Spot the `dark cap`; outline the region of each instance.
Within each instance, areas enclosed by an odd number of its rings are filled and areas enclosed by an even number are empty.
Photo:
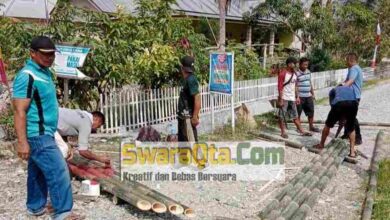
[[[48,37],[44,36],[39,36],[37,37],[36,37],[32,40],[30,45],[30,49],[37,51],[42,51],[40,52],[46,53],[55,52],[56,50],[55,45],[52,40]]]
[[[294,64],[298,62],[296,58],[294,57],[288,57],[286,61],[286,65],[291,64],[289,63],[294,63]]]
[[[193,73],[195,71],[194,64],[194,58],[190,56],[184,56],[181,60],[181,62],[183,70],[189,73]]]

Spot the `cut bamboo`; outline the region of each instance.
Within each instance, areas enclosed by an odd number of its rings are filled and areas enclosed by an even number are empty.
[[[332,142],[327,145],[327,149],[321,153],[320,157],[313,158],[311,162],[306,166],[278,193],[275,198],[259,215],[263,219],[303,219],[311,213],[313,208],[321,193],[325,189],[331,178],[336,174],[337,169],[348,152],[348,148],[345,141],[339,139]]]
[[[382,127],[390,127],[390,123],[384,123],[368,122],[363,122],[359,121],[359,125],[361,126],[365,126]],[[325,121],[319,120],[317,120],[312,123],[316,124],[325,124]],[[306,124],[309,122],[305,121],[300,122]]]
[[[255,134],[261,137],[272,141],[279,142],[285,142],[286,146],[292,147],[294,148],[301,149],[305,146],[299,143],[295,142],[294,142],[290,140],[282,138],[283,137],[277,137],[264,132],[260,132]]]
[[[103,179],[98,181],[102,186],[103,190],[108,192],[125,201],[143,211],[147,211],[151,209],[152,208],[152,204],[148,201],[141,198],[140,198],[139,194],[130,193],[125,190],[124,189],[117,186],[112,183],[107,181],[107,182]]]
[[[121,199],[121,195],[116,193],[126,192],[139,198],[149,202],[151,204],[151,208],[154,212],[159,213],[165,213],[167,210],[167,206],[162,202],[150,196],[146,195],[139,191],[131,187],[129,187],[122,182],[112,178],[108,178],[104,179],[98,179],[99,182],[104,185],[107,184],[111,184],[119,188],[122,191],[114,191],[115,195]]]
[[[144,211],[150,210],[150,209],[157,213],[163,213],[167,211],[175,215],[183,214],[188,217],[195,217],[195,212],[190,208],[181,204],[162,194],[156,191],[151,189],[140,183],[132,181],[122,182],[118,176],[113,176],[109,178],[107,176],[103,176],[106,178],[101,177],[96,180],[101,183],[102,187],[110,193]],[[77,154],[75,154],[71,162],[73,164],[86,166],[91,167],[98,167],[102,164],[95,161],[91,161],[84,158]]]

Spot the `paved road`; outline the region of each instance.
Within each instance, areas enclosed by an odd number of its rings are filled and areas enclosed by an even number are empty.
[[[361,102],[359,107],[358,118],[360,121],[367,122],[373,122],[390,123],[390,82],[373,86],[369,89],[363,90]],[[330,109],[329,105],[317,105],[316,108],[316,114],[315,116],[316,120],[325,120]]]

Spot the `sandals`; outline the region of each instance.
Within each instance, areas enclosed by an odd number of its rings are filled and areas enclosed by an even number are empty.
[[[320,129],[316,127],[312,127],[314,128],[310,128],[311,133],[312,132],[316,132],[319,133],[320,131]]]
[[[308,132],[305,132],[301,133],[301,136],[312,136],[312,134]]]
[[[355,150],[354,155],[353,157],[350,152],[348,155],[348,157],[353,158],[357,158],[358,154],[357,150]]]
[[[280,136],[285,139],[288,139],[290,137],[286,134],[281,134]]]

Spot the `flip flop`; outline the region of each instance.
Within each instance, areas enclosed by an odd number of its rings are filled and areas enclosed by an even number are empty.
[[[279,135],[283,138],[288,139],[290,137],[286,134]]]
[[[325,147],[320,148],[319,145],[320,144],[315,144],[317,145],[313,145],[310,149],[309,147],[308,150],[315,153],[319,153],[317,154],[321,153],[324,148]]]
[[[320,129],[316,127],[314,127],[310,129],[310,131],[314,132],[318,132],[316,133],[320,132]]]
[[[312,134],[308,132],[305,132],[301,133],[301,136],[312,136]]]
[[[351,153],[348,154],[348,157],[353,158],[357,158],[358,154],[357,150],[356,149],[354,153],[355,155],[356,156],[351,156]]]

